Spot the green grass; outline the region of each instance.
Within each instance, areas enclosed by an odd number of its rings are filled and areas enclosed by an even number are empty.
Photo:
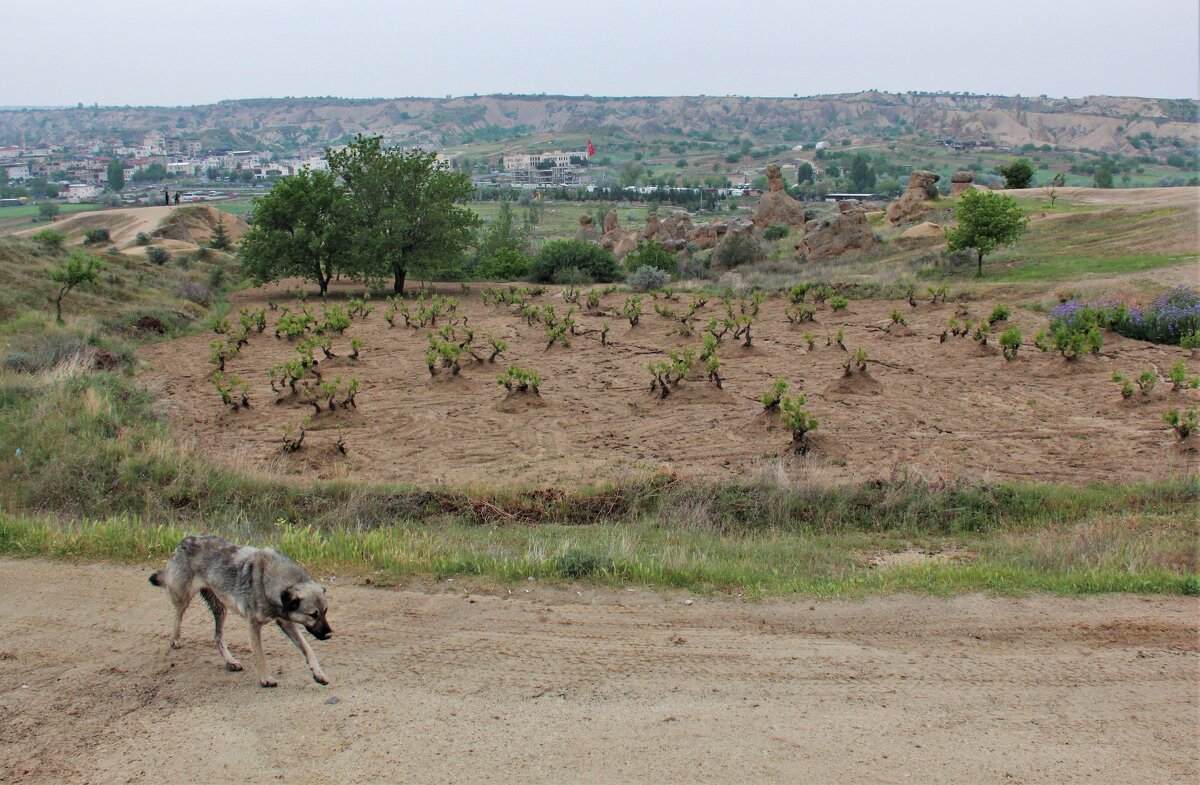
[[[1120,591],[1176,594],[1197,592],[1195,526],[1169,525],[1132,516],[1102,525],[1086,522],[1019,536],[999,534],[909,539],[871,532],[815,533],[772,531],[737,537],[669,528],[657,522],[492,528],[454,522],[422,523],[401,520],[386,528],[364,531],[343,527],[328,531],[279,520],[266,532],[223,523],[204,530],[281,550],[316,573],[371,579],[374,584],[393,584],[415,579],[464,579],[482,584],[512,584],[532,579],[560,583],[577,578],[609,586],[634,585],[760,597],[772,595],[852,596],[903,591],[947,595],[980,590],[1011,594],[1034,592],[1085,594]],[[164,561],[188,530],[125,516],[63,524],[46,517],[0,514],[0,555],[146,563]],[[914,556],[916,563],[890,567],[877,562],[882,555],[899,552]],[[1046,553],[1071,554],[1070,562],[1045,558]]]
[[[26,218],[40,215],[40,207],[36,205],[27,205],[18,207],[0,208],[0,220],[7,218]],[[73,204],[59,204],[61,214],[67,214],[105,209],[102,205],[85,203]]]
[[[1141,254],[1117,256],[1101,256],[1070,254],[1058,254],[1053,256],[1024,258],[1010,262],[985,260],[986,279],[995,282],[1055,282],[1081,279],[1087,276],[1111,276],[1138,272],[1179,265],[1195,261],[1198,256],[1189,254]]]

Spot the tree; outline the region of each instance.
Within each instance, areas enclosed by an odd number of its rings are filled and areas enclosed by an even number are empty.
[[[124,170],[125,166],[123,161],[113,159],[108,164],[106,170],[107,180],[109,188],[114,192],[118,192],[122,190],[125,184]]]
[[[964,192],[955,208],[957,227],[946,232],[950,251],[970,249],[976,251],[978,258],[978,274],[982,276],[982,265],[984,256],[1001,246],[1013,243],[1021,236],[1027,226],[1027,220],[1016,200],[1009,196],[989,191],[971,190]]]
[[[242,239],[240,253],[247,274],[259,283],[296,275],[315,280],[323,294],[334,275],[340,271],[353,272],[353,232],[351,203],[331,173],[302,169],[298,174],[282,179],[265,195],[254,200],[254,223]]]
[[[141,169],[140,169],[133,174],[131,179],[135,182],[155,182],[167,179],[168,174],[164,166],[159,163],[153,163]]]
[[[805,161],[800,163],[797,167],[797,184],[815,183],[815,175],[813,167],[809,162]]]
[[[869,161],[866,155],[860,153],[855,155],[850,166],[849,175],[852,187],[859,192],[868,192],[874,189],[876,178],[875,172],[871,169]]]
[[[1006,166],[999,167],[997,171],[1005,178],[1005,187],[1009,189],[1024,189],[1030,187],[1035,171],[1032,165],[1024,159],[1015,159]]]
[[[458,262],[465,248],[475,239],[475,232],[482,222],[477,214],[465,206],[473,190],[469,174],[452,171],[438,163],[436,153],[413,149],[383,148],[381,137],[359,136],[341,151],[327,150],[330,171],[341,180],[349,196],[352,238],[359,269],[371,277],[392,273],[395,293],[402,294],[406,275],[411,270],[429,270],[447,262]]]
[[[51,202],[43,202],[39,204],[39,213],[43,218],[52,219],[58,215],[61,211],[60,207],[57,203]]]
[[[477,258],[482,263],[492,259],[502,250],[524,254],[528,248],[529,226],[517,223],[514,219],[510,202],[501,200],[497,218],[489,225],[481,238],[477,247]]]
[[[1103,162],[1094,169],[1093,178],[1095,187],[1100,188],[1113,188],[1113,172],[1107,162]]]
[[[227,251],[232,247],[232,243],[224,224],[223,218],[218,218],[217,224],[213,229],[211,238],[209,244],[210,247],[217,250]]]
[[[46,229],[33,234],[31,239],[46,251],[51,252],[56,252],[62,249],[65,241],[65,235],[51,229]]]
[[[52,282],[59,285],[59,289],[54,301],[56,306],[56,320],[59,325],[63,324],[61,302],[74,287],[84,283],[96,283],[99,272],[105,268],[102,260],[80,249],[76,248],[71,250],[62,266],[51,270],[49,275]]]
[[[675,254],[667,249],[660,243],[656,241],[651,241],[640,244],[636,251],[629,253],[625,258],[624,263],[627,270],[633,272],[644,266],[650,267],[673,274],[677,271],[677,258]]]

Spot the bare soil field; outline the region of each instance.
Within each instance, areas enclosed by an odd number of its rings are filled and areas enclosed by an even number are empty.
[[[211,617],[198,602],[185,619],[183,649],[167,653],[168,600],[146,582],[147,569],[2,560],[0,578],[6,609],[0,616],[0,781],[11,783],[423,782],[872,783],[1159,783],[1194,781],[1200,773],[1196,733],[1200,723],[1200,600],[1188,597],[1020,598],[894,596],[863,601],[741,602],[588,587],[522,589],[500,596],[470,594],[448,582],[432,593],[343,586],[327,575],[334,638],[315,645],[332,685],[315,685],[295,648],[276,630],[265,633],[268,661],[281,686],[261,690],[250,673],[226,673],[211,641]],[[247,632],[235,616],[226,636],[238,657],[249,659]]]
[[[842,313],[819,308],[815,323],[789,325],[780,296],[764,302],[748,349],[727,337],[719,352],[724,388],[719,390],[698,371],[663,401],[651,393],[647,363],[666,358],[665,350],[699,346],[704,323],[725,311],[715,298],[699,310],[696,337],[673,335],[675,323],[656,314],[649,296],[637,327],[615,315],[628,292],[605,296],[600,311],[578,315],[581,331],[569,349],[557,345],[547,352],[543,326],[529,326],[514,309],[482,303],[477,284],[464,294],[457,285],[441,285],[439,291],[457,298],[477,337],[489,332],[506,340],[509,348],[496,365],[465,360],[460,376],[430,375],[425,364],[428,329],[388,328],[384,304],[333,341],[337,358],[320,362],[324,375],[356,376],[362,383],[356,408],[316,415],[300,453],[283,455],[281,433],[314,411],[297,396],[278,396],[269,389],[268,369],[295,355],[293,343],[271,337],[279,311],[267,311],[269,326],[228,362],[227,370],[250,384],[251,411],[229,412],[209,382],[211,333],[145,347],[143,381],[162,396],[179,438],[229,467],[287,475],[475,486],[569,484],[664,471],[686,476],[736,478],[782,456],[793,470],[836,482],[885,477],[909,467],[931,480],[960,478],[1078,482],[1150,479],[1190,470],[1196,459],[1161,420],[1166,408],[1196,405],[1198,391],[1171,392],[1169,382],[1125,402],[1110,377],[1114,368],[1133,375],[1153,366],[1162,373],[1183,358],[1194,376],[1200,369],[1179,347],[1152,345],[1106,332],[1102,354],[1075,362],[1035,350],[1031,339],[1048,324],[1045,313],[1014,307],[1010,323],[1019,326],[1027,344],[1014,362],[1005,362],[996,344],[1005,324],[997,324],[987,348],[966,337],[938,341],[957,305],[856,300]],[[789,449],[790,433],[756,401],[778,377],[805,394],[819,423],[810,456],[801,459]],[[544,379],[540,399],[510,400],[495,379],[507,362],[537,370]],[[269,300],[299,310],[292,282],[236,294],[233,308],[263,307]],[[868,351],[868,374],[842,378],[847,352],[825,341],[841,329],[847,351]],[[972,322],[988,316],[998,299],[966,303]],[[559,286],[536,301],[566,311]],[[361,360],[348,360],[350,337],[364,340]],[[893,309],[903,312],[909,326],[888,326]],[[612,325],[608,346],[601,346],[599,332],[605,320]],[[349,449],[344,457],[333,448],[340,430]],[[333,301],[362,290],[340,286]],[[808,330],[818,339],[810,352],[802,335]],[[672,307],[681,311],[693,298],[685,293]],[[320,317],[321,304],[310,297],[307,305]]]

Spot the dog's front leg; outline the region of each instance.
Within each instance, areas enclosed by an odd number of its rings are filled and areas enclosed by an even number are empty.
[[[329,680],[322,670],[314,652],[304,637],[299,627],[293,622],[281,619],[276,619],[278,626],[303,654],[314,679],[318,684],[329,685]]]
[[[277,682],[267,677],[266,669],[266,662],[261,639],[262,623],[251,618],[249,622],[251,643],[255,659],[256,673],[261,687],[268,688],[277,686]]]

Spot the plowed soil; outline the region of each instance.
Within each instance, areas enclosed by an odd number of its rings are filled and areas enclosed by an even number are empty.
[[[320,363],[324,375],[357,376],[363,385],[354,409],[315,416],[301,452],[283,456],[280,435],[313,411],[297,398],[271,393],[267,370],[294,355],[293,343],[271,337],[278,311],[268,311],[270,326],[229,362],[227,370],[250,383],[251,411],[229,412],[209,383],[211,333],[145,347],[145,383],[163,393],[177,435],[230,468],[310,478],[317,476],[457,485],[567,484],[667,470],[686,476],[735,477],[781,455],[796,472],[818,471],[831,481],[881,478],[909,468],[932,480],[957,478],[1080,482],[1147,479],[1190,470],[1196,455],[1180,445],[1161,417],[1168,408],[1196,405],[1197,391],[1174,392],[1162,381],[1152,395],[1124,402],[1110,376],[1115,368],[1132,377],[1151,367],[1163,374],[1182,358],[1195,376],[1200,365],[1177,347],[1158,346],[1106,333],[1102,354],[1072,363],[1026,345],[1015,362],[1005,362],[996,344],[1006,324],[996,324],[989,347],[980,347],[970,338],[938,339],[957,305],[853,300],[846,311],[819,310],[815,324],[789,325],[781,297],[764,302],[748,349],[727,338],[720,351],[723,390],[695,374],[663,401],[651,394],[646,366],[672,348],[699,347],[700,338],[672,334],[676,324],[655,314],[649,296],[639,325],[632,327],[618,316],[577,314],[582,332],[569,348],[545,349],[544,329],[504,306],[483,305],[477,284],[467,293],[443,284],[440,291],[457,297],[477,336],[492,333],[508,341],[508,350],[496,366],[465,361],[460,375],[431,377],[424,364],[428,329],[388,328],[380,298],[373,313],[333,341],[337,358]],[[755,400],[781,377],[808,397],[808,407],[820,421],[809,458],[798,459],[789,448],[790,434]],[[545,380],[536,406],[508,400],[495,378],[507,362],[536,369]],[[237,294],[234,308],[263,306],[269,301],[299,309],[292,282]],[[841,328],[848,352],[864,347],[869,355],[869,376],[842,378],[846,351],[825,342]],[[1014,308],[1011,323],[1019,326],[1027,343],[1048,323],[1044,313]],[[990,314],[996,299],[967,303],[973,322]],[[699,311],[699,328],[724,309],[714,298]],[[536,301],[567,309],[558,286]],[[600,310],[616,312],[627,293],[607,295]],[[359,361],[347,359],[351,336],[366,342]],[[909,327],[888,327],[892,310],[901,310]],[[599,330],[606,320],[611,326],[608,346],[600,345]],[[333,449],[340,430],[344,434],[347,456]],[[355,290],[342,285],[334,291],[340,301]],[[817,338],[812,352],[801,335],[807,331]],[[679,311],[692,299],[686,293],[672,307]],[[307,304],[319,317],[321,305],[311,297]]]
[[[891,596],[859,602],[778,601],[754,604],[616,590],[531,588],[500,596],[469,595],[460,590],[428,593],[342,586],[327,576],[334,638],[314,644],[332,685],[315,685],[298,653],[276,629],[265,632],[268,661],[280,687],[261,690],[250,672],[226,673],[211,641],[211,619],[200,602],[185,617],[183,649],[167,653],[168,600],[145,581],[150,569],[2,560],[0,572],[0,781],[8,783],[454,783],[800,783],[1183,783],[1198,778],[1200,603],[1194,598],[1115,596],[1085,599]],[[248,634],[235,616],[226,632],[235,655],[249,663]]]

